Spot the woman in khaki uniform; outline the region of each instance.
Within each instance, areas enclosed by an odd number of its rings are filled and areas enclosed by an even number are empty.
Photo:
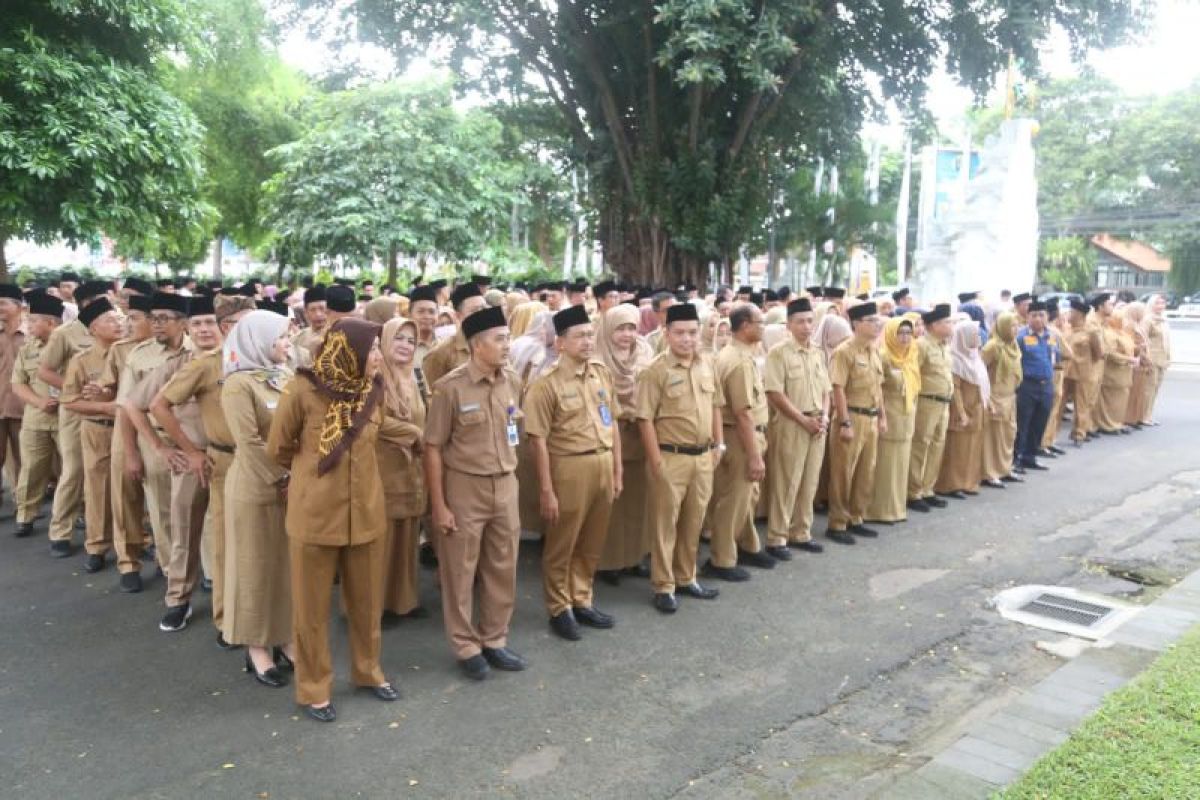
[[[381,440],[376,448],[390,526],[385,540],[381,571],[382,613],[405,617],[425,617],[428,613],[420,606],[418,586],[418,551],[420,535],[420,521],[428,506],[420,454],[420,444],[426,416],[426,406],[415,380],[413,369],[417,340],[417,329],[415,321],[396,317],[386,323],[381,334],[381,348],[383,357],[384,407],[385,418],[395,422],[405,444]]]
[[[874,489],[865,514],[866,521],[890,524],[907,519],[907,485],[912,442],[915,424],[915,407],[921,381],[917,347],[915,343],[915,313],[888,319],[884,327],[881,353],[884,365],[883,397],[888,423],[886,432],[880,435]]]
[[[988,370],[991,392],[990,406],[984,420],[982,484],[991,488],[1004,488],[1004,482],[1020,482],[1020,478],[1012,475],[1015,439],[1017,431],[1016,408],[1016,391],[1022,382],[1021,351],[1016,341],[1017,317],[1013,312],[1004,312],[997,317],[992,336],[982,350],[982,358]]]
[[[819,305],[814,313],[816,321],[816,327],[813,334],[813,340],[821,349],[824,354],[827,371],[830,366],[836,348],[852,336],[852,330],[849,322],[837,313],[832,303],[824,303]],[[828,491],[833,435],[828,435],[826,439],[826,452],[822,464],[814,505],[817,508],[828,507]]]
[[[380,568],[387,524],[384,495],[375,451],[384,420],[382,408],[383,384],[379,374],[378,325],[354,318],[341,318],[330,327],[309,369],[302,369],[283,391],[267,443],[268,455],[290,472],[286,526],[289,537],[297,699],[311,718],[327,723],[337,718],[331,700],[333,674],[328,640],[329,604],[335,575],[340,575],[351,650],[351,679],[360,687],[370,688],[379,700],[392,701],[400,697],[380,668]]]
[[[1142,420],[1143,425],[1155,426],[1159,424],[1153,418],[1153,413],[1160,387],[1166,371],[1170,363],[1170,337],[1169,324],[1165,318],[1166,298],[1161,294],[1157,294],[1152,297],[1149,306],[1147,320],[1148,359],[1151,361],[1152,372],[1145,416]]]
[[[946,446],[935,491],[939,495],[962,499],[968,494],[976,494],[982,479],[983,422],[986,411],[990,408],[990,383],[986,367],[980,356],[980,337],[978,323],[970,319],[958,321],[955,327],[950,349],[954,388]]]
[[[1153,366],[1148,356],[1149,349],[1148,332],[1146,321],[1146,308],[1143,303],[1135,302],[1125,306],[1126,322],[1126,331],[1134,341],[1135,354],[1140,360],[1132,371],[1131,387],[1124,417],[1125,425],[1139,429],[1143,427],[1143,421],[1148,415],[1149,392],[1153,389]]]
[[[278,667],[289,668],[293,659],[290,580],[283,490],[288,472],[267,456],[265,444],[284,385],[291,376],[285,365],[289,352],[288,319],[265,309],[248,313],[230,332],[223,345],[221,405],[234,445],[234,455],[225,480],[226,486],[237,488],[226,495],[224,507],[226,536],[223,635],[230,644],[246,645],[245,669],[264,685],[280,688],[288,683]]]
[[[1123,306],[1109,316],[1104,325],[1103,336],[1105,348],[1105,358],[1095,421],[1101,433],[1111,435],[1131,432],[1123,423],[1129,395],[1132,386],[1133,370],[1138,364],[1135,342],[1125,327],[1125,310]]]
[[[606,311],[597,332],[596,356],[609,368],[621,413],[618,419],[624,475],[635,477],[627,482],[615,502],[610,518],[607,537],[596,576],[612,585],[619,583],[619,575],[649,577],[649,567],[643,562],[649,555],[651,523],[645,517],[649,505],[646,494],[647,482],[636,478],[644,473],[645,455],[636,418],[637,400],[637,377],[655,357],[650,345],[636,333],[640,309],[628,304],[620,304]]]

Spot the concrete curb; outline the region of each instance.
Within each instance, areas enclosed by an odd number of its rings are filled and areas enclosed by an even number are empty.
[[[965,800],[969,798],[987,798],[1017,780],[1042,756],[1062,744],[1085,719],[1098,709],[1108,693],[1127,684],[1200,620],[1200,570],[1173,586],[1108,637],[1087,650],[983,720],[977,721],[954,743],[923,766],[875,793],[873,797],[900,800]]]

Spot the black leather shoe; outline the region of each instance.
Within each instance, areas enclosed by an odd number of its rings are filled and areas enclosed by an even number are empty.
[[[1074,448],[1078,449],[1082,448],[1084,442],[1088,440],[1086,436],[1079,438],[1072,438],[1071,441]]]
[[[230,643],[229,641],[224,638],[223,633],[218,632],[216,639],[216,643],[219,649],[228,651],[240,649],[243,645]]]
[[[50,556],[56,558],[62,558],[69,557],[72,553],[73,548],[71,542],[66,540],[52,541],[50,547]]]
[[[1124,426],[1118,429],[1118,433],[1122,435],[1128,435],[1132,433],[1132,429],[1128,426]]]
[[[143,587],[141,577],[139,572],[129,572],[121,574],[119,581],[119,586],[121,592],[128,593],[140,593]]]
[[[93,574],[102,570],[106,566],[105,557],[101,554],[89,554],[85,557],[84,566],[85,573]]]
[[[1008,477],[1012,478],[1012,475],[1025,475],[1027,470],[1021,465],[1015,465],[1012,470],[1012,473]]]
[[[336,712],[334,707],[331,703],[321,707],[310,705],[305,706],[305,712],[307,716],[319,722],[327,723],[336,720]]]
[[[458,662],[460,667],[466,675],[468,677],[474,680],[481,681],[485,679],[489,676],[491,671],[488,663],[480,653]]]
[[[378,686],[362,687],[372,692],[377,699],[387,702],[395,701],[400,699],[400,693],[391,683],[385,683]]]
[[[826,532],[826,538],[843,545],[853,545],[857,542],[852,535],[846,531],[830,530]]]
[[[930,505],[923,498],[909,499],[906,504],[907,508],[911,510],[924,513],[928,513],[931,509]]]
[[[599,610],[594,607],[574,607],[573,611],[576,621],[581,624],[600,629],[609,629],[614,627],[615,623],[614,617]]]
[[[667,614],[675,613],[678,609],[678,603],[674,595],[669,593],[655,593],[653,597],[652,603],[656,610],[662,613]]]
[[[1015,474],[1011,474],[1003,476],[1000,480],[1005,483],[1023,483],[1024,479],[1019,477]],[[1023,470],[1021,474],[1024,474]],[[1014,472],[1016,471],[1014,468]]]
[[[803,550],[813,553],[820,553],[824,552],[824,547],[819,543],[809,540],[811,541],[797,542],[789,544],[796,549]]]
[[[244,671],[248,673],[252,673],[257,681],[266,686],[274,688],[281,688],[287,685],[287,680],[281,672],[275,667],[271,667],[261,673],[257,671],[253,663],[248,650],[245,655],[244,667]]]
[[[26,522],[24,523],[17,523],[14,530],[14,536],[18,538],[27,538],[33,534],[33,522]]]
[[[943,498],[960,499],[958,500],[966,499],[966,495],[960,490],[954,490],[947,492],[938,492],[937,496]]]
[[[933,508],[943,509],[947,507],[948,503],[943,499],[935,495],[927,498],[923,498],[927,505]]]
[[[1042,448],[1037,451],[1037,455],[1041,457],[1046,458],[1053,459],[1058,457],[1055,453],[1051,452],[1049,448]]]
[[[1029,460],[1022,464],[1023,468],[1027,470],[1045,471],[1049,468],[1035,460]]]
[[[213,589],[213,581],[209,578],[201,578],[200,587],[203,592],[207,593],[211,593]]]
[[[482,654],[492,668],[507,671],[522,671],[527,668],[527,662],[519,655],[507,647],[500,648],[483,648]]]
[[[713,564],[710,558],[701,568],[701,574],[706,577],[723,580],[730,582],[745,582],[751,579],[750,573],[746,570],[740,567],[719,567]]]
[[[571,641],[577,641],[582,638],[578,624],[574,617],[573,612],[569,609],[563,611],[549,619],[549,625],[552,631],[561,638]]]
[[[750,566],[762,569],[774,569],[776,561],[767,554],[761,551],[754,553],[739,548],[737,558],[738,565]]]
[[[419,552],[419,563],[424,567],[431,569],[437,568],[438,564],[436,553],[431,543],[426,542],[420,545]]]
[[[1119,430],[1115,430],[1099,429],[1099,433],[1104,435],[1113,436],[1119,434]]]
[[[189,602],[179,606],[169,607],[167,612],[160,621],[159,626],[160,630],[166,632],[175,632],[183,630],[185,628],[193,613]]]
[[[998,479],[987,479],[981,482],[981,486],[996,489],[1005,489],[1006,487],[1003,481]]]
[[[868,538],[878,538],[878,532],[860,523],[856,525],[851,525],[848,530],[852,535]]]
[[[595,574],[595,578],[611,586],[619,586],[620,582],[620,572],[616,570],[598,570]]]
[[[294,663],[286,654],[282,647],[275,647],[273,650],[273,658],[277,668],[282,672],[294,672],[295,667]]]
[[[763,550],[771,557],[780,561],[789,561],[793,559],[793,555],[788,547],[782,545],[774,546],[768,545]]]
[[[1052,445],[1047,449],[1057,455],[1062,456],[1067,454],[1067,451],[1056,446]]]
[[[704,587],[696,581],[690,584],[676,587],[676,593],[697,599],[710,600],[719,597],[719,590],[715,588]]]

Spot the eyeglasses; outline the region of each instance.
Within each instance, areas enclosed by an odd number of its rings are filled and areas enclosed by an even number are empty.
[[[174,314],[150,314],[150,320],[152,324],[165,324],[176,321],[182,318],[180,315]]]

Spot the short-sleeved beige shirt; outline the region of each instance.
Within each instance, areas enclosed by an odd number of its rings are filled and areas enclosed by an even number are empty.
[[[765,370],[764,385],[766,393],[777,392],[783,395],[802,413],[813,414],[823,411],[826,396],[832,388],[822,352],[814,345],[802,346],[790,337],[772,348],[768,353]]]
[[[762,375],[758,368],[755,357],[758,348],[744,345],[735,339],[717,354],[715,361],[715,374],[725,400],[722,412],[724,426],[733,426],[737,424],[736,412],[746,409],[750,409],[755,426],[766,426],[768,419],[768,408]]]
[[[51,387],[38,376],[40,357],[44,345],[37,337],[29,336],[18,353],[11,376],[12,383],[26,385],[40,397],[51,397]],[[32,431],[56,431],[58,427],[58,417],[56,413],[48,413],[33,405],[26,404],[22,419],[22,427]]]
[[[552,370],[535,379],[527,393],[523,404],[526,434],[545,439],[550,455],[567,456],[613,448],[614,421],[620,413],[608,368],[598,360],[580,361],[563,355]]]
[[[830,380],[833,386],[842,386],[848,406],[860,408],[879,408],[882,404],[882,385],[884,378],[884,371],[881,357],[878,351],[869,344],[862,344],[855,338],[851,338],[837,347],[834,352],[830,367]]]
[[[435,384],[427,417],[424,438],[426,443],[440,448],[444,466],[457,472],[482,476],[500,475],[513,472],[517,465],[517,443],[510,441],[508,427],[511,422],[519,427],[523,414],[519,406],[520,391],[519,378],[507,367],[495,373],[487,373],[469,361],[443,377]]]
[[[918,360],[921,372],[921,393],[947,398],[953,396],[953,384],[948,345],[926,334],[918,340]]]
[[[714,410],[723,406],[725,402],[709,356],[697,353],[687,365],[668,350],[656,356],[638,377],[638,419],[652,420],[660,443],[684,446],[702,446],[713,443],[712,426]]]

